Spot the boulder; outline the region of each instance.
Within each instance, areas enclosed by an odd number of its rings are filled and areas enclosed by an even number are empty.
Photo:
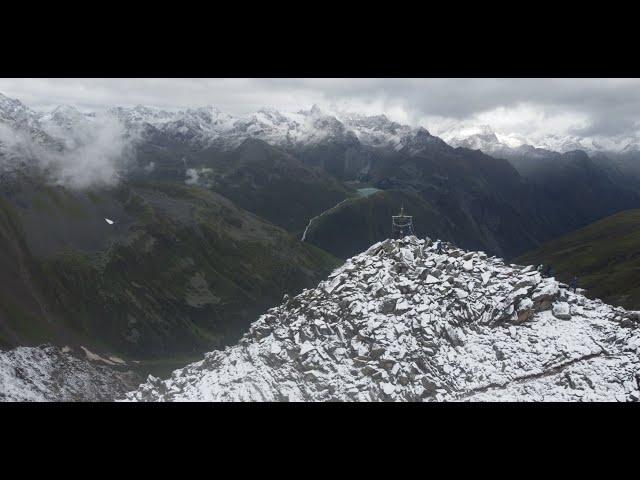
[[[516,323],[523,323],[532,318],[535,313],[534,308],[534,302],[530,298],[526,297],[519,301],[516,309],[517,317]]]
[[[531,297],[534,303],[534,309],[537,311],[549,310],[553,302],[555,301],[559,294],[559,288],[557,282],[551,281],[545,281],[538,284]]]
[[[556,318],[561,319],[567,320],[571,319],[570,307],[567,302],[555,302],[553,305],[552,313]]]
[[[540,274],[536,272],[532,273],[534,274],[524,276],[518,280],[514,287],[515,288],[519,288],[532,286],[536,286],[541,282],[542,278]]]
[[[413,308],[411,304],[405,299],[403,299],[398,302],[396,302],[395,307],[394,309],[395,313],[400,314],[404,313],[412,309]]]
[[[396,305],[397,301],[397,299],[385,299],[380,306],[379,311],[380,313],[385,314],[390,314],[395,312]]]
[[[381,383],[381,386],[383,391],[386,395],[390,395],[395,391],[395,387],[393,384],[384,382],[385,383]]]
[[[431,275],[427,275],[425,281],[426,284],[433,284],[440,283],[440,280],[437,278]]]

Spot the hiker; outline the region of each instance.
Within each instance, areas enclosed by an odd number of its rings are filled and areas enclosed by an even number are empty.
[[[437,252],[438,254],[442,254],[443,253],[442,242],[441,240],[438,240],[437,247]]]
[[[537,272],[541,274],[543,274],[544,266],[544,264],[539,264],[537,267]]]
[[[573,293],[576,293],[577,288],[578,284],[578,280],[577,276],[574,276],[571,281],[570,286],[570,287],[573,291]]]

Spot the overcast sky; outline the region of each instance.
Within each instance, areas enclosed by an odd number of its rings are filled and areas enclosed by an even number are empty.
[[[549,134],[611,137],[637,133],[640,119],[640,80],[636,79],[7,79],[0,79],[0,93],[20,100],[32,108],[49,109],[58,104],[72,104],[84,110],[98,110],[106,106],[143,104],[173,109],[183,107],[213,105],[230,114],[244,114],[265,107],[294,111],[308,108],[315,103],[328,111],[354,111],[373,114],[384,113],[396,121],[423,126],[436,134],[455,124],[489,124],[498,132],[521,135]]]

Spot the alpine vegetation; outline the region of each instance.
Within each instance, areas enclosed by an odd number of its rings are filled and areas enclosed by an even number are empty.
[[[505,263],[502,259],[411,236],[377,243],[349,260],[313,289],[308,289],[293,298],[285,295],[284,302],[260,317],[236,346],[206,354],[203,360],[176,371],[166,381],[150,376],[138,389],[125,395],[129,401],[598,401],[635,401],[640,399],[640,343],[639,314],[583,297],[552,278],[544,278],[532,267]]]

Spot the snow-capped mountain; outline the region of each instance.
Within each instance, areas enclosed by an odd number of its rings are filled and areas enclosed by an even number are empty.
[[[431,240],[408,237],[401,240],[385,240],[349,260],[314,289],[306,290],[260,317],[236,346],[206,354],[203,360],[176,371],[166,381],[152,377],[126,397],[131,401],[471,401],[485,400],[550,401],[640,401],[640,315],[574,293],[553,278],[543,278],[533,267],[505,264],[501,259],[447,245],[441,251]]]
[[[355,137],[352,132],[348,131],[342,122],[333,116],[323,113],[315,104],[310,110],[291,113],[284,113],[271,109],[262,109],[256,113],[237,120],[234,125],[234,129],[229,132],[229,138],[235,140],[236,144],[247,138],[257,138],[271,144],[289,147],[299,147],[313,145],[326,141],[354,141]]]
[[[606,138],[602,137],[595,138],[572,135],[559,135],[555,134],[541,135],[536,135],[528,137],[511,133],[501,133],[495,132],[490,125],[471,125],[463,124],[451,128],[441,133],[441,137],[452,146],[480,150],[488,154],[517,154],[519,147],[531,147],[552,152],[564,153],[577,150],[582,150],[590,154],[601,153],[619,153],[640,148],[640,139],[630,136]]]
[[[601,151],[605,151],[607,149],[595,140],[588,138],[583,138],[572,135],[567,136],[553,135],[547,135],[533,140],[531,140],[530,144],[538,148],[564,153],[569,151],[582,150],[589,153]]]
[[[274,109],[264,108],[252,114],[236,117],[224,113],[213,107],[209,107],[171,112],[140,106],[132,108],[118,107],[109,109],[108,113],[123,121],[130,128],[150,125],[176,141],[189,143],[202,147],[213,145],[225,148],[235,148],[248,138],[259,139],[273,145],[289,148],[301,148],[327,142],[359,143],[376,147],[388,147],[399,150],[407,146],[416,149],[424,147],[425,141],[436,139],[423,128],[419,127],[415,128],[393,122],[383,115],[367,116],[356,114],[347,114],[337,117],[323,111],[315,104],[311,109],[294,112],[281,112]]]
[[[111,107],[107,109],[107,114],[113,116],[128,125],[147,123],[154,125],[166,123],[176,118],[177,114],[176,112],[170,112],[156,108],[153,108],[141,105],[138,105],[134,107]]]
[[[113,184],[138,167],[135,160],[139,145],[144,152],[162,151],[171,156],[191,156],[209,148],[232,152],[248,139],[257,139],[287,151],[311,167],[319,168],[342,180],[366,179],[370,177],[374,163],[378,160],[377,150],[414,156],[428,152],[432,155],[452,154],[448,145],[482,151],[490,156],[508,160],[523,175],[543,165],[540,159],[553,163],[559,152],[583,150],[589,153],[620,151],[632,159],[629,169],[635,169],[634,160],[640,144],[632,139],[585,139],[577,137],[549,135],[543,138],[529,138],[496,132],[486,125],[476,126],[462,123],[436,136],[421,126],[414,127],[394,122],[384,115],[368,116],[354,113],[330,114],[316,106],[295,112],[282,112],[268,108],[243,116],[231,116],[212,106],[171,111],[140,105],[133,107],[112,107],[103,112],[86,113],[70,106],[61,106],[48,113],[32,111],[17,100],[3,96],[0,100],[0,154],[4,159],[1,166],[3,170],[17,171],[27,158],[48,158],[44,161],[30,161],[43,170],[75,170],[79,160],[86,163],[92,158],[105,158],[103,175],[99,175],[99,183]],[[57,182],[68,183],[69,174],[59,172],[54,175]],[[145,171],[152,171],[153,160],[143,160]],[[62,158],[71,152],[75,157],[68,162]],[[95,183],[93,176],[81,185]]]
[[[254,113],[236,117],[227,114],[212,106],[172,111],[140,105],[133,107],[110,107],[104,114],[122,123],[135,137],[151,134],[155,129],[174,141],[202,148],[214,145],[223,148],[235,148],[248,138],[260,139],[270,144],[287,148],[301,148],[327,142],[360,143],[367,146],[389,148],[396,150],[407,148],[409,153],[415,153],[444,141],[455,147],[478,149],[489,154],[508,152],[524,145],[559,152],[581,149],[590,152],[637,150],[640,141],[632,138],[618,139],[593,139],[570,136],[548,135],[537,139],[495,132],[490,126],[461,124],[441,133],[440,138],[432,135],[422,127],[414,127],[394,122],[384,115],[369,116],[353,113],[334,115],[324,112],[315,104],[311,109],[294,112],[282,112],[269,108],[263,108]],[[83,113],[71,106],[60,106],[47,113],[34,112],[19,101],[0,94],[0,122],[9,125],[15,130],[30,131],[32,136],[44,138],[46,144],[57,138],[59,144],[68,144],[68,137],[103,115],[95,113]]]
[[[37,114],[28,108],[21,102],[19,100],[10,98],[0,93],[0,121],[9,125],[26,129],[39,128],[39,118]]]
[[[459,127],[450,129],[443,134],[443,138],[451,145],[455,147],[460,147],[485,151],[490,151],[494,149],[498,146],[502,147],[504,145],[500,142],[495,133],[489,125],[481,125],[477,127]]]
[[[407,147],[409,153],[416,153],[427,147],[444,141],[453,146],[480,150],[489,154],[504,153],[528,145],[537,148],[562,153],[574,150],[583,150],[589,153],[606,152],[627,152],[640,150],[640,138],[630,136],[611,138],[590,138],[573,135],[548,135],[527,137],[506,132],[497,132],[487,125],[459,124],[434,136],[422,127],[405,125],[393,121],[384,115],[367,116],[356,113],[328,114],[315,105],[307,111],[283,112],[267,107],[253,113],[236,117],[225,113],[213,106],[170,111],[142,105],[133,107],[112,106],[105,111],[106,116],[114,118],[131,131],[133,137],[148,134],[155,129],[175,141],[203,148],[213,145],[224,148],[235,148],[248,138],[260,139],[273,145],[289,148],[300,148],[327,142],[358,142],[364,145],[399,150]],[[9,125],[12,129],[27,132],[42,143],[64,145],[66,137],[102,115],[97,113],[84,113],[71,106],[60,106],[47,113],[33,111],[19,101],[0,94],[0,125]]]
[[[87,357],[93,356],[94,361],[83,360],[72,355],[65,349],[61,349],[48,344],[37,347],[20,347],[7,351],[0,351],[0,401],[109,401],[121,395],[136,385],[138,378],[135,373],[114,370],[98,363],[99,360],[112,364],[116,363],[100,357],[86,350]]]
[[[401,149],[408,138],[414,133],[415,129],[406,125],[402,125],[396,122],[390,121],[386,115],[366,116],[358,114],[346,114],[342,119],[345,125],[355,133],[361,143],[373,146],[388,146],[397,149]]]
[[[46,132],[41,123],[41,115],[25,106],[23,103],[18,100],[10,98],[0,93],[0,149],[6,154],[13,154],[32,155],[31,149],[27,148],[24,144],[28,142],[37,147],[60,149],[62,144]]]
[[[84,113],[71,106],[59,106],[49,113],[37,112],[30,109],[17,100],[0,95],[0,175],[13,177],[24,174],[46,177],[50,182],[77,188],[83,188],[96,185],[115,185],[126,171],[134,156],[134,139],[138,138],[137,133],[127,130],[120,120],[111,115]]]
[[[134,107],[113,107],[99,113],[85,113],[72,106],[60,106],[49,112],[44,113],[31,110],[18,101],[3,96],[0,106],[0,149],[6,157],[13,159],[47,157],[46,152],[33,147],[40,147],[66,153],[95,145],[102,147],[110,144],[123,145],[123,149],[148,141],[169,149],[185,147],[191,152],[213,147],[232,151],[248,139],[258,139],[285,149],[297,151],[323,144],[338,144],[345,148],[359,145],[358,133],[334,116],[324,112],[314,105],[311,109],[291,113],[265,108],[245,116],[233,117],[212,106],[171,111],[139,105]],[[389,145],[389,137],[397,134],[399,128],[403,142],[419,147],[432,137],[423,129],[412,129],[389,122],[386,118],[375,131],[362,136],[363,141],[378,145]],[[366,118],[362,117],[359,126],[366,126]]]
[[[132,108],[120,107],[110,108],[108,112],[131,128],[149,124],[176,141],[194,144],[203,147],[214,145],[231,148],[235,148],[248,138],[260,139],[270,144],[289,147],[315,144],[324,140],[343,139],[350,134],[341,122],[334,117],[323,113],[316,105],[309,110],[292,113],[266,108],[245,116],[235,117],[222,112],[213,106],[171,112],[142,106],[137,106]]]
[[[49,113],[41,114],[38,119],[41,128],[49,135],[63,145],[66,150],[73,150],[80,146],[91,143],[102,128],[104,124],[104,117],[97,118],[96,113],[83,113],[73,106],[58,106]]]
[[[83,114],[78,109],[73,106],[64,106],[62,105],[55,108],[54,110],[39,117],[39,123],[45,125],[54,126],[61,129],[72,130],[95,117],[95,114]]]

